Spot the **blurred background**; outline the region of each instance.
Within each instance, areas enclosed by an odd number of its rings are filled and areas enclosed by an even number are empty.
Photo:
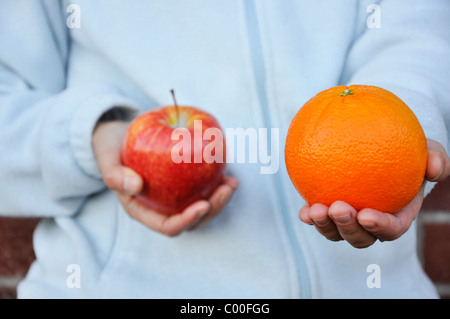
[[[418,221],[418,252],[425,270],[438,289],[441,298],[450,299],[450,178],[444,182],[439,183],[427,197],[424,202]],[[29,267],[35,258],[32,243],[32,234],[39,220],[35,218],[16,218],[0,217],[0,299],[16,299],[16,287],[19,282],[26,274]]]

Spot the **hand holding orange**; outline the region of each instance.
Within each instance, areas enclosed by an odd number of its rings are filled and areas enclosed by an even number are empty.
[[[354,247],[363,248],[370,246],[378,239],[382,241],[396,240],[407,231],[419,213],[423,201],[425,180],[437,182],[445,180],[450,174],[450,159],[442,145],[431,139],[425,140],[420,125],[412,112],[393,94],[380,88],[365,86],[342,86],[323,91],[306,103],[293,120],[287,136],[285,153],[288,172],[294,185],[307,202],[299,211],[299,219],[308,224],[313,224],[319,233],[328,239],[334,241],[345,240]]]

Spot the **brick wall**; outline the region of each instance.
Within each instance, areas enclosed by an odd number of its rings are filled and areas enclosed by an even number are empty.
[[[422,207],[422,211],[418,219],[420,224],[419,241],[420,244],[419,249],[425,270],[435,284],[442,298],[450,299],[450,177],[443,182],[438,184],[426,198]]]
[[[445,182],[438,184],[426,199],[419,217],[419,253],[425,270],[436,285],[442,298],[450,298],[450,177]],[[28,219],[0,217],[0,298],[16,298],[16,285],[25,275],[29,266],[34,259],[32,244],[32,233],[39,219]]]
[[[20,279],[24,277],[31,263],[35,258],[32,246],[32,233],[39,219],[23,218],[10,218],[0,217],[0,298],[16,298],[16,286]]]

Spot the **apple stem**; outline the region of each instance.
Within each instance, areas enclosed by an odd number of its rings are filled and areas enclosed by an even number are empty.
[[[177,118],[176,123],[178,129],[179,125],[179,108],[176,101],[175,94],[173,89],[171,89],[171,92],[170,90],[173,99],[175,110],[176,108],[176,114]]]

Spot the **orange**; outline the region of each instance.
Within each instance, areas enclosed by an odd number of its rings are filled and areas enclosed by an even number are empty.
[[[288,173],[294,186],[308,204],[320,203],[328,206],[338,200],[346,202],[358,210],[370,208],[389,213],[394,213],[409,204],[421,188],[425,174],[427,158],[427,141],[421,125],[414,114],[402,100],[392,93],[379,87],[360,85],[334,87],[319,93],[304,104],[294,117],[288,130],[285,147],[285,160]]]

